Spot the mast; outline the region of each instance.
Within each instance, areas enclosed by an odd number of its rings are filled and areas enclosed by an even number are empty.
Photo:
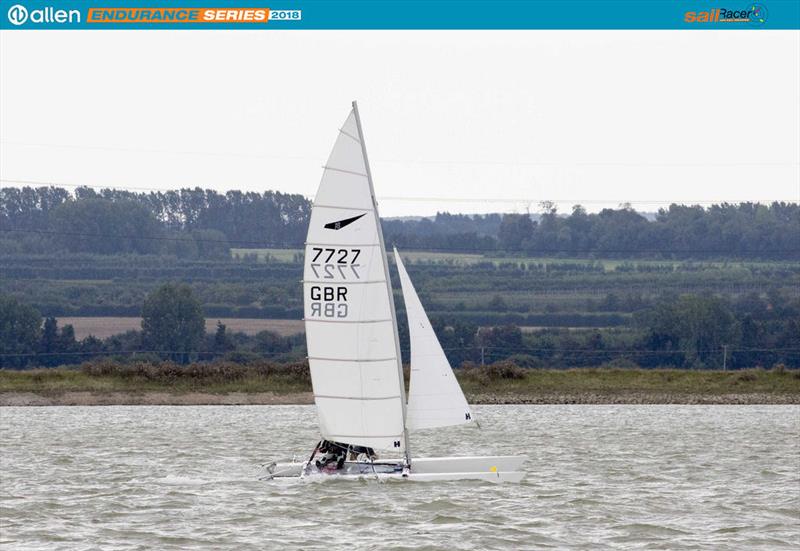
[[[371,197],[373,204],[380,246],[383,257],[383,264],[391,311],[397,361],[397,367],[400,384],[400,390],[403,418],[403,431],[406,463],[410,466],[411,462],[411,457],[409,444],[408,429],[406,425],[406,396],[398,329],[397,316],[394,301],[393,291],[389,274],[387,254],[374,189],[373,181],[365,143],[365,140],[360,117],[357,102],[353,100],[352,104],[359,135]]]

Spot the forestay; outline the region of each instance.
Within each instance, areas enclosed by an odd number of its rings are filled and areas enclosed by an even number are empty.
[[[324,439],[386,450],[405,451],[404,424],[404,389],[401,385],[393,304],[389,292],[385,252],[379,232],[377,210],[369,178],[355,106],[344,123],[325,167],[312,210],[305,252],[304,279],[304,314],[310,368],[321,433]]]
[[[411,352],[411,373],[406,424],[409,430],[449,426],[470,422],[473,417],[468,404],[416,292],[406,271],[399,254],[395,248],[394,253],[400,278],[408,322]]]

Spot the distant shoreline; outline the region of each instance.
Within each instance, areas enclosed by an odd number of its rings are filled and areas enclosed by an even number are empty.
[[[313,394],[309,392],[278,393],[264,392],[236,392],[226,393],[146,391],[140,392],[115,391],[109,392],[74,391],[58,392],[27,392],[8,391],[0,393],[0,407],[7,406],[39,407],[48,406],[89,406],[134,405],[152,406],[165,405],[175,406],[220,405],[307,405],[313,403]],[[608,393],[581,392],[577,393],[548,393],[523,395],[513,394],[480,394],[467,397],[472,404],[500,404],[561,405],[574,404],[597,405],[615,404],[644,405],[672,404],[679,405],[800,405],[800,394],[790,393],[746,393],[722,394],[638,392]]]

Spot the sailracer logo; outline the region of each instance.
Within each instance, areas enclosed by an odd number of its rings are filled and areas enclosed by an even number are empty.
[[[324,225],[324,229],[338,230],[351,224],[366,215],[366,213],[363,213],[360,215],[349,218],[328,223]]]
[[[715,8],[704,11],[687,11],[684,15],[684,23],[707,23],[748,24],[758,26],[763,25],[767,22],[768,13],[767,9],[764,5],[756,3],[752,3],[741,9]]]

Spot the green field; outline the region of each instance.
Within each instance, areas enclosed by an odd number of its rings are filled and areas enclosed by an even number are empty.
[[[647,368],[664,367],[722,368],[724,356],[729,368],[800,366],[800,343],[796,324],[800,321],[800,262],[746,262],[556,258],[487,258],[476,254],[413,252],[405,253],[408,271],[452,365],[484,359],[489,362],[514,357],[528,367],[598,367],[619,359]],[[113,339],[98,350],[97,343],[74,343],[69,353],[112,356],[143,350],[136,333],[116,338],[119,333],[140,327],[139,320],[146,297],[168,281],[186,283],[202,307],[208,330],[215,333],[217,319],[226,325],[236,350],[271,357],[287,348],[245,337],[266,329],[288,335],[302,331],[303,300],[301,280],[303,276],[302,253],[297,249],[236,249],[238,257],[202,260],[160,255],[17,254],[4,256],[0,292],[27,304],[46,317],[57,317],[61,327],[71,323],[78,340],[91,334]],[[13,359],[6,367],[56,366],[85,357],[52,355],[26,363]],[[402,293],[394,285],[402,347],[408,348]],[[511,326],[528,328],[519,336],[484,331]],[[303,357],[302,341],[287,344],[295,357]],[[210,352],[213,345],[208,338],[199,352]],[[699,320],[694,324],[684,323],[688,314]],[[705,333],[692,329],[691,336],[685,328],[707,327]],[[390,272],[396,284],[396,268],[391,264]],[[681,313],[672,315],[673,306],[680,307]],[[214,358],[225,355],[216,349]]]
[[[235,259],[241,259],[247,255],[254,255],[261,262],[273,261],[282,262],[293,262],[296,255],[303,255],[303,249],[265,249],[231,248],[231,257]]]
[[[754,293],[764,297],[769,291],[780,291],[790,298],[797,297],[800,286],[800,262],[699,262],[666,260],[624,261],[614,259],[504,258],[467,254],[420,252],[404,252],[412,279],[428,311],[440,316],[453,314],[481,325],[503,322],[485,314],[512,313],[535,317],[512,321],[520,325],[567,327],[625,325],[625,318],[663,293],[705,295],[710,293],[732,298]],[[299,249],[234,249],[234,259],[198,261],[161,256],[41,255],[12,255],[3,257],[4,277],[0,279],[0,293],[7,293],[35,306],[44,316],[73,317],[138,317],[145,296],[165,281],[181,281],[190,284],[202,302],[208,318],[302,319],[302,297],[299,282],[302,277],[302,255]],[[596,314],[618,315],[614,323],[592,321]]]
[[[605,271],[613,271],[624,265],[659,266],[670,266],[674,269],[687,264],[722,269],[746,268],[752,266],[765,268],[792,266],[795,270],[800,269],[800,263],[779,261],[753,261],[729,260],[709,261],[663,260],[644,259],[628,260],[601,258],[568,258],[525,256],[501,256],[476,253],[454,253],[448,252],[401,250],[401,254],[406,263],[441,263],[460,266],[466,266],[482,263],[491,263],[496,265],[519,262],[547,265],[552,264],[570,264],[577,265],[591,263],[602,265]],[[261,262],[273,261],[290,263],[296,261],[298,254],[302,259],[303,249],[249,248],[231,248],[231,258],[240,259],[247,255],[255,256]]]

